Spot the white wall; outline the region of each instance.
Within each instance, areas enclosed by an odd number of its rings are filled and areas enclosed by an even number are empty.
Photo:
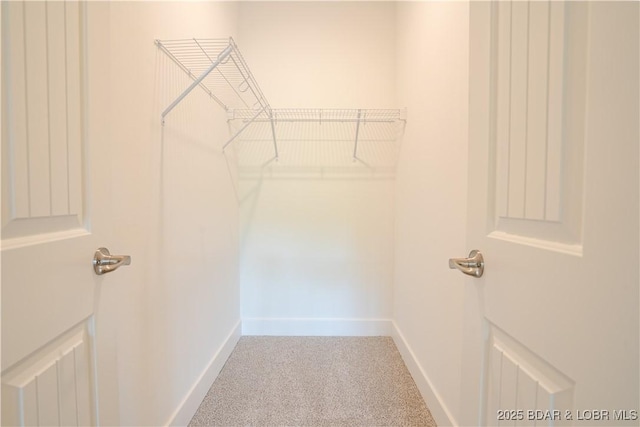
[[[463,306],[463,282],[461,273],[448,269],[448,258],[466,256],[470,248],[465,247],[468,86],[468,5],[461,2],[399,2],[397,18],[397,78],[398,102],[408,109],[407,126],[399,161],[396,182],[396,239],[394,303],[394,322],[405,346],[404,355],[407,361],[408,350],[412,352],[412,373],[439,424],[455,423],[459,413]]]
[[[241,2],[240,7],[238,44],[270,103],[275,108],[396,108],[393,82],[395,77],[394,51],[395,41],[394,2],[302,2]]]
[[[339,176],[315,174],[303,168],[294,176],[277,173],[284,166],[282,162],[271,167],[272,172],[251,179],[241,176],[241,276],[243,333],[292,334],[334,334],[385,333],[392,310],[394,180],[362,178],[364,174],[346,171]],[[394,3],[286,2],[242,2],[240,6],[238,45],[271,105],[276,108],[395,108],[395,7]],[[314,142],[300,141],[300,150],[308,150]]]
[[[195,91],[168,116],[162,132],[160,113],[190,82],[155,46],[153,40],[199,37],[228,37],[236,31],[237,6],[231,3],[114,2],[110,8],[111,36],[111,140],[114,166],[112,175],[114,239],[109,248],[132,255],[131,282],[118,289],[113,316],[119,320],[117,331],[121,425],[163,425],[189,416],[183,402],[239,322],[238,253],[238,215],[237,202],[224,157],[219,148],[227,136],[226,115],[200,91]]]

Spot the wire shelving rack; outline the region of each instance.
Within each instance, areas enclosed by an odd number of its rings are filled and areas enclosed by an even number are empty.
[[[288,109],[272,109],[271,119],[258,118],[253,119],[249,110],[229,110],[229,121],[233,128],[238,128],[251,121],[252,125],[238,138],[237,148],[240,166],[258,166],[267,154],[264,149],[265,143],[273,138],[277,141],[280,155],[279,164],[290,166],[338,166],[342,167],[353,166],[353,162],[372,167],[394,167],[406,119],[406,111],[399,109],[326,109],[290,108]]]
[[[287,144],[289,153],[301,150],[290,148],[291,144],[320,142],[324,143],[323,152],[330,152],[329,160],[338,162],[338,157],[351,159],[369,165],[372,159],[378,159],[382,156],[397,152],[395,143],[401,134],[406,120],[405,110],[396,109],[322,109],[298,108],[272,109],[233,39],[195,39],[155,40],[156,45],[182,70],[190,77],[192,83],[172,102],[161,113],[163,126],[166,117],[191,91],[198,87],[203,90],[221,107],[226,110],[232,135],[222,146],[224,151],[234,141],[241,143],[243,152],[265,152],[265,146],[275,155],[271,159],[279,160],[279,144]],[[318,155],[319,146],[311,150]],[[252,149],[258,144],[262,144],[259,150]],[[288,156],[291,163],[297,157]]]
[[[199,86],[216,102],[227,111],[238,108],[250,111],[253,121],[259,117],[271,119],[271,107],[246,63],[233,38],[226,39],[201,39],[155,40],[156,45],[194,81],[161,113],[163,125],[167,115],[194,89]],[[233,140],[249,126],[252,120],[246,124],[224,144],[223,149],[227,147]],[[274,136],[273,145],[276,159],[278,156],[277,143]]]

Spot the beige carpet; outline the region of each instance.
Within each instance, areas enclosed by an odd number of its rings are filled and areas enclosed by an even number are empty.
[[[244,336],[239,342],[190,423],[189,426],[436,426],[434,421],[391,338],[387,337],[262,337]]]

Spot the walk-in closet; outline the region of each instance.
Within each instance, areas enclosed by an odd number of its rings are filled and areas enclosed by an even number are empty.
[[[2,289],[2,425],[425,425],[568,425],[591,422],[603,425],[637,425],[639,393],[639,120],[639,3],[538,1],[356,1],[44,2],[2,2]]]

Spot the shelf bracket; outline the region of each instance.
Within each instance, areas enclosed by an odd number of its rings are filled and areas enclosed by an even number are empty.
[[[224,144],[222,148],[223,152],[229,144],[235,140],[249,125],[254,122],[256,118],[264,112],[267,106],[263,106],[251,119],[247,122]],[[276,150],[276,158],[277,156],[277,148]]]
[[[356,126],[355,139],[353,157],[353,158],[354,163],[357,159],[357,152],[358,142],[359,132],[361,117],[361,109],[358,109],[357,120]]]
[[[208,76],[212,70],[213,70],[229,56],[233,50],[233,46],[229,45],[223,50],[215,61],[211,65],[208,69],[203,72],[201,76],[194,80],[190,86],[163,111],[161,115],[163,125],[165,116],[183,100],[186,96]]]
[[[278,152],[276,136],[274,120],[273,114],[272,110],[269,110],[269,115],[271,126],[275,155],[275,160],[277,161],[279,156]]]

